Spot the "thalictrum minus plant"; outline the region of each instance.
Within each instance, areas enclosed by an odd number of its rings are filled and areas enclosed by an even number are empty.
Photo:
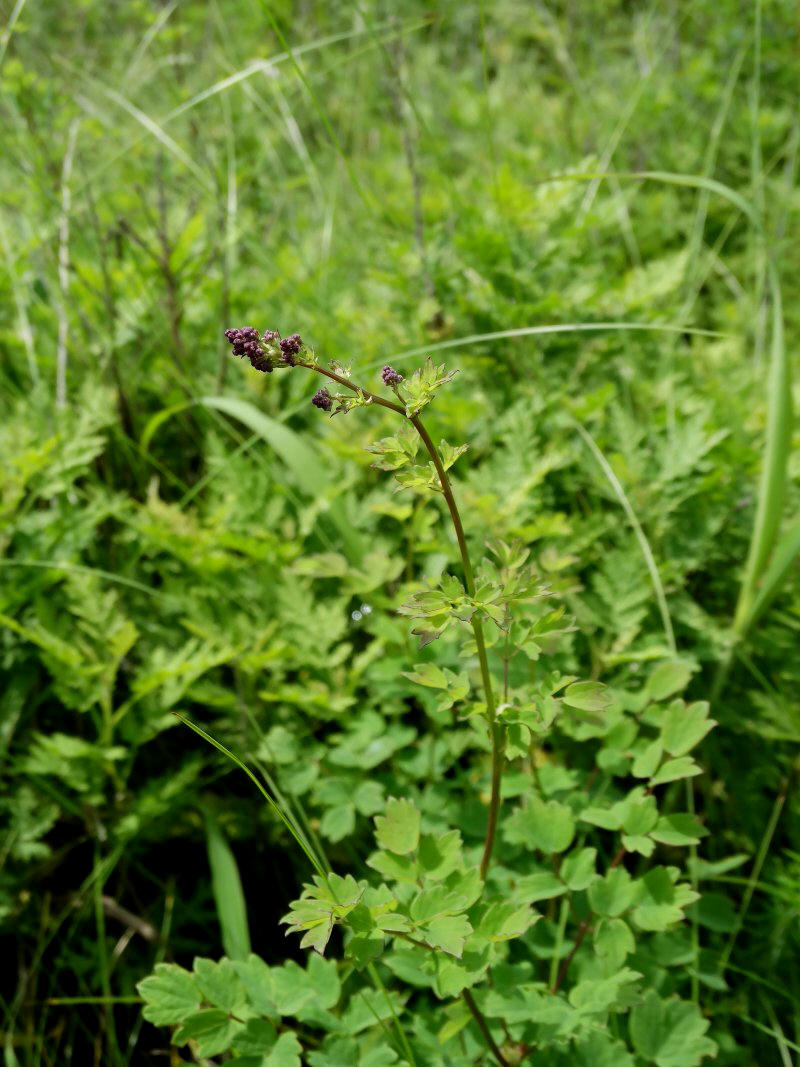
[[[461,518],[445,463],[420,418],[419,412],[432,400],[438,387],[453,379],[442,367],[435,367],[430,359],[414,376],[407,389],[403,389],[404,377],[391,366],[384,366],[381,373],[382,382],[393,389],[398,402],[391,401],[356,385],[344,374],[322,366],[296,333],[284,339],[276,331],[268,330],[261,336],[251,327],[226,330],[225,337],[233,345],[233,354],[248,357],[254,369],[271,372],[279,361],[290,367],[301,367],[325,376],[356,395],[354,399],[346,394],[331,395],[324,386],[316,392],[311,401],[314,406],[332,414],[346,412],[355,406],[372,403],[391,409],[410,423],[423,443],[435,470],[439,490],[445,498],[458,544],[467,596],[474,600],[476,593],[475,578]],[[486,879],[494,844],[500,801],[503,764],[504,729],[498,721],[483,627],[479,611],[473,611],[469,618],[476,645],[492,749],[492,775],[491,796],[483,852],[480,865],[481,878]]]

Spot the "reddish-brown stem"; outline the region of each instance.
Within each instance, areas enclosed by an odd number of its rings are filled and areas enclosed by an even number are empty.
[[[487,1046],[501,1067],[509,1067],[507,1062],[492,1036],[485,1018],[469,989],[465,988],[461,994],[464,1001],[477,1024]],[[436,955],[436,950],[429,945],[417,939],[406,933],[398,931],[394,935],[420,948],[427,950]]]
[[[489,812],[483,852],[480,864],[480,876],[485,881],[491,858],[498,820],[504,753],[504,730],[497,721],[495,704],[482,624],[476,612],[471,621],[477,649],[492,744],[492,779]],[[411,420],[423,442],[434,465],[449,510],[459,546],[467,591],[470,596],[475,596],[474,576],[462,524],[449,479],[436,447],[418,416],[413,416]]]
[[[487,1045],[497,1062],[503,1067],[508,1067],[508,1062],[497,1045],[492,1036],[486,1021],[469,989],[463,989],[462,996]]]
[[[418,415],[408,416],[404,407],[359,387],[344,377],[317,364],[299,362],[297,365],[321,374],[354,392],[409,419],[423,443],[436,470],[443,496],[446,501],[460,552],[466,590],[469,596],[475,597],[474,575],[462,522],[449,478],[436,446]],[[498,723],[482,623],[476,612],[471,621],[478,656],[492,746],[492,778],[489,811],[483,851],[479,869],[481,878],[486,879],[493,849],[498,819],[504,755],[505,734],[502,725]]]
[[[587,920],[583,920],[580,925],[574,942],[568,954],[562,962],[555,981],[549,990],[551,994],[557,993],[563,982],[574,957],[577,953],[586,935],[591,928],[591,923]]]
[[[557,977],[550,990],[551,995],[557,993],[563,983],[572,962],[591,927],[591,923],[587,920],[583,920],[579,926],[574,943],[568,954],[563,961],[559,970]],[[625,847],[621,846],[610,864],[609,870],[616,868],[621,862],[626,853]]]
[[[296,366],[303,367],[323,375],[354,392],[365,396],[378,405],[388,408],[406,417],[405,408],[376,394],[357,386],[346,378],[317,364],[298,362]]]

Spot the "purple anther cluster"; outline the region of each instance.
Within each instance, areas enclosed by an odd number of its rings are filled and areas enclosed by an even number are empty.
[[[322,387],[313,395],[311,402],[315,407],[325,411],[330,411],[332,406],[333,400],[328,390],[324,387]]]
[[[299,335],[296,333],[279,341],[279,345],[281,353],[280,357],[282,361],[290,366],[294,366],[296,362],[295,356],[300,352],[303,343]]]
[[[224,334],[228,342],[232,345],[233,353],[238,356],[248,358],[253,368],[260,371],[270,373],[273,368],[273,363],[265,348],[258,330],[253,327],[248,326],[240,328],[227,329]]]

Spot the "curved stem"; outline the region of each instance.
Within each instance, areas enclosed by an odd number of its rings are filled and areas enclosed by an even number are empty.
[[[483,852],[480,864],[480,876],[485,881],[491,858],[498,820],[504,753],[504,730],[498,723],[482,623],[476,613],[471,620],[479,661],[492,745],[492,779],[490,805]],[[434,444],[418,415],[410,419],[423,442],[435,467],[450,514],[459,547],[467,592],[472,598],[475,594],[475,580],[462,523],[449,478]]]
[[[401,414],[405,419],[406,415],[405,408],[376,394],[355,385],[346,378],[317,364],[298,362],[296,366],[311,370],[323,375],[356,393],[369,397],[372,402]]]
[[[321,374],[352,391],[366,396],[379,405],[400,414],[411,422],[423,443],[435,468],[449,512],[459,548],[467,594],[473,598],[475,594],[475,579],[462,522],[450,481],[436,446],[418,415],[408,416],[404,407],[357,386],[346,378],[315,363],[298,362],[297,365]],[[499,813],[501,785],[504,761],[505,731],[498,722],[482,622],[476,613],[471,621],[479,663],[492,745],[492,779],[488,819],[483,851],[479,869],[482,881],[487,876],[494,844]]]

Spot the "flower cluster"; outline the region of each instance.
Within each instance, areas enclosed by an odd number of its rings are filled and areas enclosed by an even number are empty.
[[[333,399],[327,388],[322,387],[313,395],[311,403],[316,407],[325,411],[330,411],[333,403]]]
[[[311,403],[318,409],[331,413],[336,404],[335,413],[347,412],[355,406],[362,406],[370,403],[376,398],[370,393],[357,388],[349,383],[350,374],[349,367],[344,367],[336,363],[331,363],[332,372],[323,371],[319,366],[312,350],[306,348],[299,334],[295,333],[285,338],[277,331],[268,330],[261,334],[253,326],[225,329],[224,336],[231,345],[234,355],[247,358],[254,369],[268,373],[282,367],[294,367],[300,365],[327,375],[337,381],[344,383],[355,393],[356,397],[340,394],[332,395],[324,386],[313,395]],[[381,371],[382,382],[394,390],[399,398],[398,386],[405,381],[404,376],[386,364]]]
[[[295,333],[288,338],[284,338],[279,341],[279,345],[281,354],[280,359],[289,366],[297,365],[295,357],[300,351],[303,343],[299,335]]]
[[[288,366],[295,366],[297,362],[296,358],[303,348],[303,343],[298,333],[283,339],[277,331],[267,330],[262,335],[253,327],[247,327],[227,329],[224,336],[232,346],[233,354],[248,358],[253,368],[270,374],[277,364]]]
[[[240,356],[251,356],[260,352],[260,347],[259,343],[260,337],[258,331],[253,327],[248,326],[237,329],[229,329],[225,331],[225,336],[228,341],[233,347],[233,354]]]

